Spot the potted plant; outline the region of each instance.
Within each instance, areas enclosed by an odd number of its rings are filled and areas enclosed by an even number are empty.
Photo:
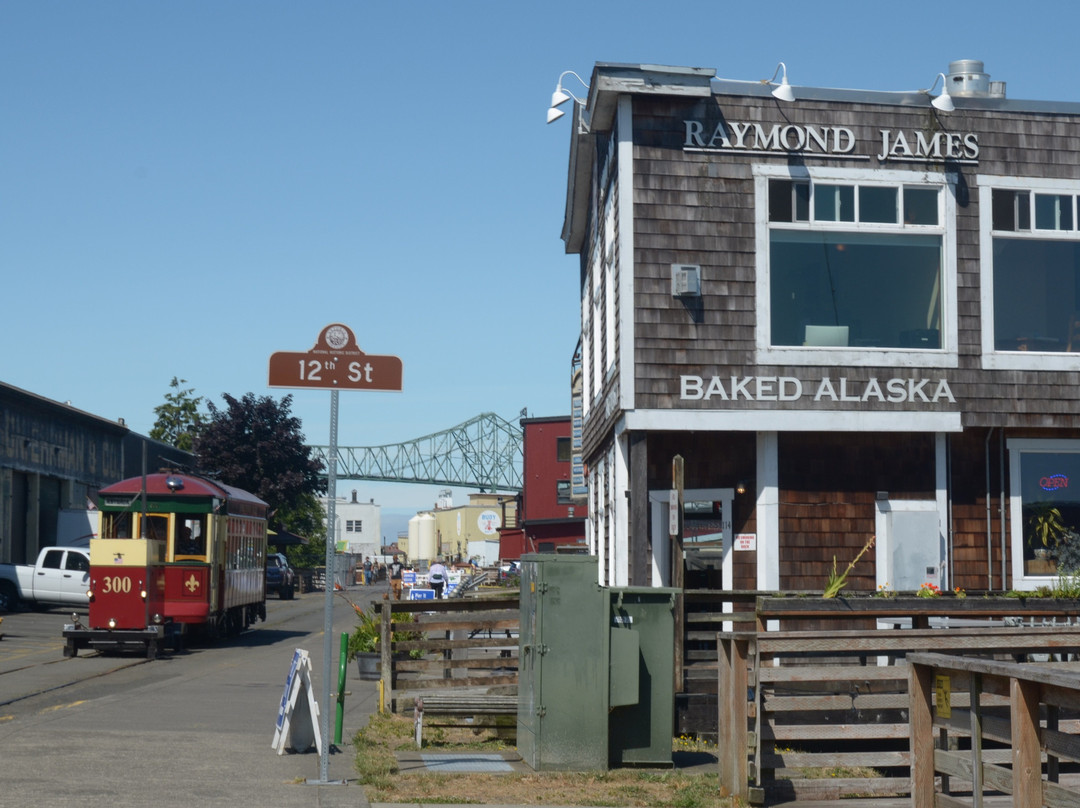
[[[1034,504],[1027,519],[1029,530],[1029,542],[1034,547],[1036,558],[1048,558],[1057,554],[1057,550],[1068,529],[1064,523],[1060,509],[1048,502]]]
[[[379,669],[381,656],[378,649],[381,632],[381,622],[373,613],[362,611],[356,608],[359,620],[355,629],[348,639],[347,650],[347,657],[349,661],[357,659],[360,679],[375,680],[381,678]]]

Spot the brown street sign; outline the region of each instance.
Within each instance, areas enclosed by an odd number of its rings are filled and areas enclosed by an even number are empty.
[[[269,365],[269,387],[362,390],[402,391],[402,360],[397,356],[366,355],[359,349],[353,332],[344,324],[330,324],[322,330],[315,346],[309,352],[276,352],[271,355]]]

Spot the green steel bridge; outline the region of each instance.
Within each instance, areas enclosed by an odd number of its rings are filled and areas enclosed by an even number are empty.
[[[483,413],[455,427],[402,443],[371,447],[337,447],[337,479],[432,484],[471,488],[489,492],[502,491],[519,492],[522,488],[522,431],[520,427],[492,413]],[[328,468],[330,446],[311,446],[313,458],[320,459]]]

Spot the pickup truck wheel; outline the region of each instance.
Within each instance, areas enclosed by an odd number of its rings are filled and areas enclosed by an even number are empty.
[[[14,612],[18,605],[19,599],[17,590],[11,581],[0,581],[0,612]]]

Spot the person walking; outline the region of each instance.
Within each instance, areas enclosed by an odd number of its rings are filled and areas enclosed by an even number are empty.
[[[392,562],[389,566],[390,582],[394,600],[401,600],[403,583],[402,574],[405,567],[397,555],[394,555]]]
[[[443,598],[443,589],[447,582],[447,570],[442,562],[442,558],[438,557],[429,569],[428,577],[428,581],[431,587],[434,591],[434,595],[437,600]]]
[[[364,582],[366,586],[371,586],[373,581],[373,570],[371,558],[369,556],[364,558],[363,567]]]

